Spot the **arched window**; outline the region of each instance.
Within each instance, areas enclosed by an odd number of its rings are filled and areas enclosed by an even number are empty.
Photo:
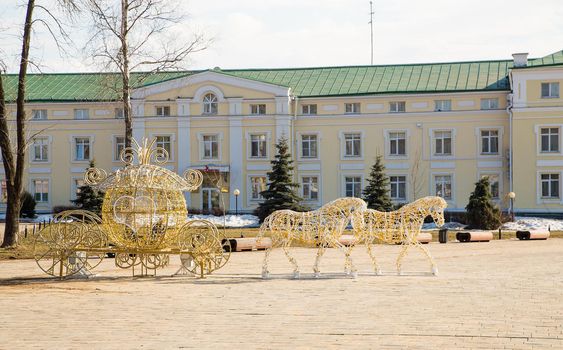
[[[210,114],[214,115],[218,113],[218,101],[217,97],[213,94],[211,93],[207,93],[203,98],[203,114]]]

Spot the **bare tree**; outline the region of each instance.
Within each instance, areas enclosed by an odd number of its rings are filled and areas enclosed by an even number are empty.
[[[417,149],[414,155],[414,160],[412,165],[410,174],[413,196],[412,200],[415,200],[419,198],[421,190],[422,190],[424,182],[425,171],[422,165],[422,157],[420,149]]]
[[[117,71],[121,82],[109,82],[108,87],[118,87],[118,93],[123,104],[123,114],[125,125],[125,146],[130,147],[132,140],[132,119],[131,92],[132,86],[140,84],[144,78],[156,72],[173,69],[178,69],[190,54],[206,49],[209,42],[200,34],[194,34],[192,38],[185,41],[178,40],[178,37],[171,38],[166,35],[169,28],[183,20],[177,7],[173,5],[181,2],[165,0],[84,0],[91,15],[93,28],[91,36],[86,46],[86,50],[94,60],[101,63],[104,70]],[[132,80],[131,71],[144,70],[143,74],[136,75]],[[111,80],[111,74],[106,78]]]
[[[6,220],[3,241],[1,247],[9,247],[17,244],[17,234],[19,230],[19,218],[21,206],[21,197],[23,189],[23,179],[25,168],[25,160],[28,141],[26,137],[26,115],[25,110],[26,88],[26,78],[29,64],[34,64],[29,60],[30,46],[34,27],[37,23],[43,25],[52,36],[60,50],[62,48],[61,41],[68,40],[64,27],[58,16],[53,13],[49,8],[41,4],[37,4],[35,0],[28,0],[26,7],[26,13],[23,31],[18,77],[16,100],[16,125],[15,148],[10,133],[10,125],[6,105],[6,95],[4,87],[3,69],[0,69],[0,146],[2,154],[2,159],[5,172],[7,196]],[[79,10],[74,0],[58,0],[58,6],[70,13]],[[35,9],[41,11],[42,17],[33,18]]]

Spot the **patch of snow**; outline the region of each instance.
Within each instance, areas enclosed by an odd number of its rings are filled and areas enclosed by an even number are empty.
[[[544,218],[532,217],[516,217],[514,222],[508,222],[503,225],[502,229],[515,231],[520,230],[545,230],[550,229],[553,231],[563,231],[563,220],[548,219]]]
[[[53,214],[39,214],[41,215],[37,215],[33,220],[33,222],[38,222],[36,223],[43,222],[48,222],[53,219]]]
[[[45,221],[46,222],[53,218],[53,214],[42,214],[38,215],[34,218],[20,218],[21,222],[25,222],[29,223],[29,222],[33,223],[37,223]],[[4,213],[0,213],[0,220],[5,220],[6,216],[6,214]]]
[[[210,221],[217,226],[222,227],[257,227],[259,224],[259,217],[252,215],[246,214],[244,215],[228,215],[224,216],[204,215],[188,215],[188,220],[192,220],[197,219],[202,220],[206,220]]]
[[[449,230],[460,230],[465,229],[466,225],[456,222],[449,222],[444,224],[443,228],[445,228]],[[425,230],[433,230],[438,229],[437,225],[433,222],[431,223],[424,223],[422,229]]]

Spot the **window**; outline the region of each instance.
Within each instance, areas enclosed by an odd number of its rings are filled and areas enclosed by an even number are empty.
[[[263,158],[267,157],[267,139],[266,134],[251,134],[250,137],[251,148],[250,151],[250,157],[255,158]]]
[[[360,113],[360,103],[345,103],[345,113],[348,114],[356,114]]]
[[[301,137],[302,139],[301,144],[302,158],[316,158],[318,157],[317,146],[317,135],[302,135]]]
[[[115,137],[114,138],[114,161],[120,161],[121,159],[121,153],[125,147],[125,137],[121,136],[117,136]]]
[[[555,199],[559,198],[560,176],[559,174],[541,174],[541,197],[544,198],[551,199],[549,198]]]
[[[218,114],[218,101],[217,97],[213,94],[211,93],[207,93],[203,98],[203,114],[211,115],[215,115]]]
[[[123,119],[124,117],[124,109],[122,108],[115,108],[114,113],[115,118],[118,119]]]
[[[551,83],[542,83],[541,86],[541,97],[544,98],[558,98],[559,96],[559,83],[553,82]]]
[[[392,156],[399,156],[406,155],[406,133],[404,132],[390,132],[389,135],[389,154]]]
[[[155,145],[156,147],[164,149],[168,154],[169,158],[173,157],[171,152],[172,150],[171,143],[171,136],[156,136],[156,140]]]
[[[360,198],[361,196],[362,189],[361,188],[361,176],[346,176],[345,179],[345,196],[348,197],[353,197]]]
[[[203,159],[218,159],[219,155],[219,139],[218,135],[204,135],[203,138]]]
[[[390,195],[391,199],[396,200],[405,200],[406,198],[406,176],[402,175],[398,176],[391,176],[389,177],[390,183]]]
[[[259,200],[263,198],[260,193],[261,192],[265,190],[266,190],[266,177],[262,176],[252,176],[250,177],[251,189],[251,194],[250,199],[253,200]]]
[[[0,201],[3,203],[7,202],[7,184],[5,180],[3,180],[1,181],[0,196]]]
[[[317,113],[317,105],[315,104],[304,104],[306,105],[302,105],[302,114],[307,115],[316,115]]]
[[[443,198],[448,200],[453,198],[452,197],[452,179],[451,175],[438,175],[440,176],[435,176],[435,195]]]
[[[481,154],[499,154],[499,130],[481,130]]]
[[[361,157],[361,134],[357,133],[351,133],[349,134],[344,134],[345,142],[345,157]]]
[[[435,147],[435,155],[441,156],[452,155],[452,131],[434,131]]]
[[[559,152],[559,128],[555,127],[553,128],[541,128],[541,152],[549,153],[554,152]]]
[[[47,137],[42,137],[40,138],[34,138],[33,141],[33,158],[32,158],[34,162],[47,162],[49,159],[48,151],[49,141]]]
[[[406,103],[403,101],[399,101],[397,102],[390,102],[389,105],[389,111],[392,113],[401,113],[406,111],[406,107],[405,109]]]
[[[303,177],[302,178],[302,182],[303,198],[306,200],[314,201],[318,200],[318,177],[314,176],[305,176]]]
[[[251,104],[250,107],[250,111],[252,115],[265,115],[266,113],[266,105],[264,104]]]
[[[47,110],[45,109],[39,109],[35,110],[32,110],[32,119],[37,120],[46,120],[47,118]]]
[[[89,110],[87,109],[75,109],[74,112],[74,118],[77,119],[82,120],[89,119]]]
[[[170,106],[157,106],[156,109],[156,116],[163,117],[170,116]]]
[[[49,186],[49,181],[47,180],[33,180],[33,187],[34,197],[37,202],[48,202],[49,192],[48,190]]]
[[[436,100],[435,103],[435,111],[451,111],[451,100]]]
[[[86,137],[77,137],[74,139],[75,147],[75,160],[78,161],[85,161],[90,160],[90,138]]]
[[[484,110],[489,110],[498,109],[499,107],[499,102],[498,98],[487,98],[485,99],[481,99],[481,109]]]
[[[491,195],[492,199],[499,199],[500,197],[500,188],[499,175],[497,174],[485,174],[487,175],[482,175],[481,178],[488,178],[489,180],[490,187],[489,188]]]

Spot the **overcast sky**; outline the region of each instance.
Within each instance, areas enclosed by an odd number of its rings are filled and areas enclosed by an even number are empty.
[[[180,35],[200,30],[215,40],[208,50],[193,55],[185,65],[187,69],[226,68],[253,68],[352,65],[365,65],[370,63],[369,0],[210,0],[206,1],[182,0],[181,4],[189,15],[187,22],[174,30]],[[529,52],[531,57],[539,57],[563,49],[563,0],[374,0],[374,64],[385,64],[502,59],[510,59],[513,52]],[[70,49],[71,56],[61,58],[43,29],[38,27],[34,40],[33,57],[41,63],[43,72],[65,72],[92,71],[100,68],[88,63],[81,51]],[[23,0],[0,0],[1,47],[10,72],[14,72],[19,45],[17,38],[24,16],[24,10],[15,6]],[[71,30],[77,47],[83,47],[87,27],[77,25]],[[49,2],[54,0],[38,0],[38,2]]]

